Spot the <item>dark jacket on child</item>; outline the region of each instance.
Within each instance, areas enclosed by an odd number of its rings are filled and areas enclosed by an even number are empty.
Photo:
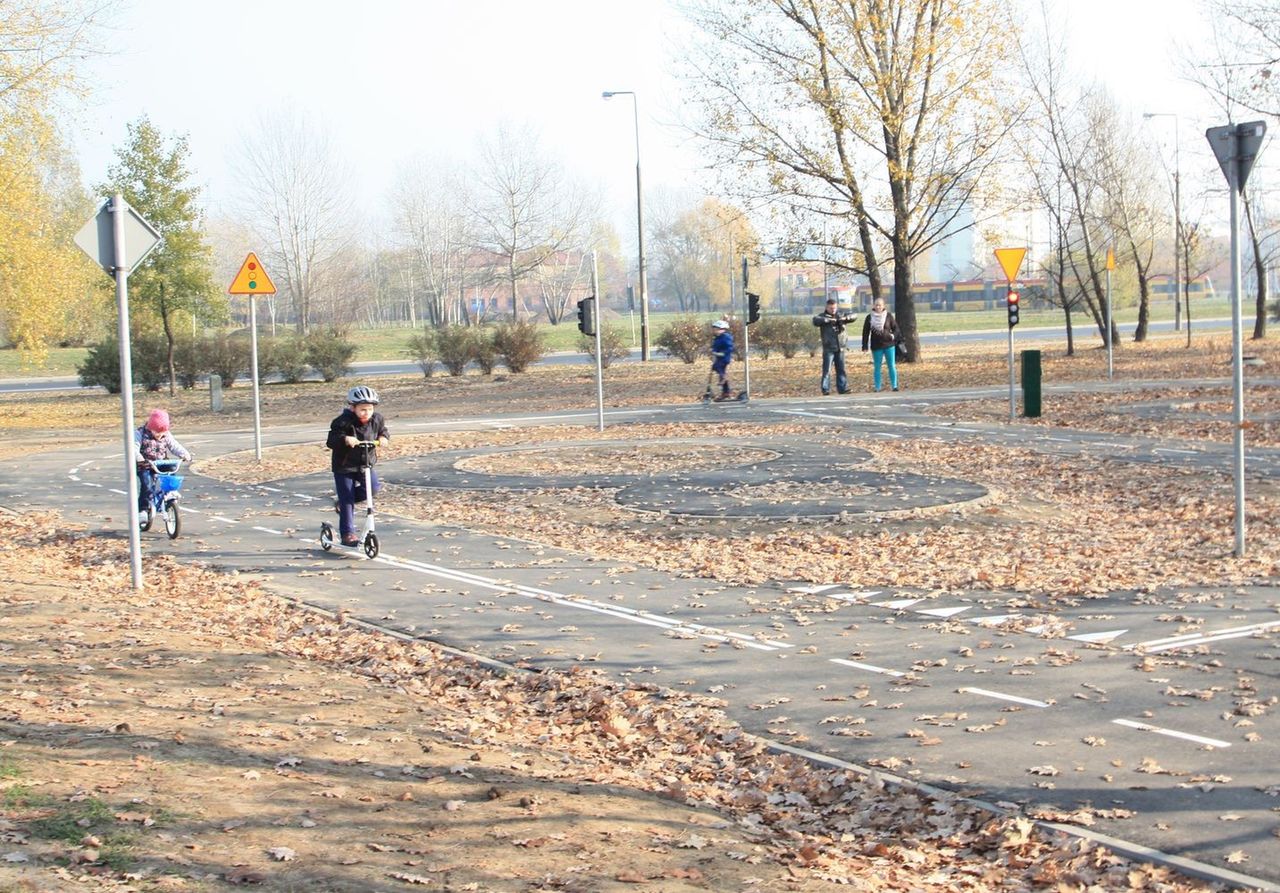
[[[382,437],[390,437],[383,417],[375,411],[365,424],[361,425],[357,416],[348,408],[343,413],[332,421],[326,443],[327,447],[332,451],[331,468],[334,473],[359,473],[362,469],[366,447],[348,447],[344,437],[351,436],[362,441],[376,441]],[[370,466],[376,463],[376,447],[369,447],[368,452]]]

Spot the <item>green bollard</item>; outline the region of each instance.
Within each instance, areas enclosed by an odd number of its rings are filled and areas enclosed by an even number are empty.
[[[1040,350],[1027,349],[1021,351],[1021,383],[1023,394],[1023,416],[1030,418],[1037,418],[1041,416],[1041,384],[1042,378]]]

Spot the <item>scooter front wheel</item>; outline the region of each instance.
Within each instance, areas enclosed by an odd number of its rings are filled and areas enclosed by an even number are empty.
[[[332,548],[334,540],[332,527],[327,523],[322,523],[321,527],[319,540],[321,548],[327,552]]]
[[[377,536],[373,533],[367,534],[362,543],[364,552],[369,559],[375,558],[379,552],[379,542]]]

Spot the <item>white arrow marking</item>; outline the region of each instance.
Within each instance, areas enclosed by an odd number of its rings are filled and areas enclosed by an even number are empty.
[[[1127,629],[1081,634],[1069,636],[1066,638],[1089,643],[1099,643],[1106,644],[1128,631]]]
[[[917,610],[916,613],[943,618],[949,618],[970,609],[970,606],[959,606],[957,607],[939,608],[923,610]]]

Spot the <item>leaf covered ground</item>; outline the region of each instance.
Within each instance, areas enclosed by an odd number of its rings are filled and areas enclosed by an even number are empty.
[[[211,891],[244,887],[269,891],[784,890],[1119,890],[1186,891],[1210,888],[1158,868],[1130,863],[1081,840],[1044,835],[1023,818],[995,818],[958,801],[932,799],[877,777],[826,769],[770,752],[727,719],[714,699],[613,683],[595,672],[499,672],[417,642],[374,633],[346,619],[304,610],[250,583],[157,557],[149,561],[149,589],[132,591],[123,541],[0,514],[0,777],[0,890]]]

